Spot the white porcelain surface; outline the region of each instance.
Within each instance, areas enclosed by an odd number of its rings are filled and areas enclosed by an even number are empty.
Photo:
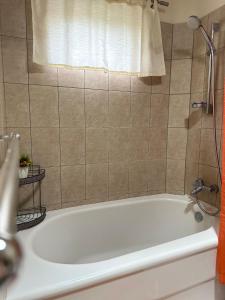
[[[41,224],[32,230],[21,232],[19,236],[24,246],[25,256],[24,262],[14,286],[9,290],[7,300],[17,300],[48,299],[47,297],[72,293],[75,297],[70,299],[87,300],[115,299],[122,300],[154,300],[169,297],[197,285],[215,278],[215,264],[217,237],[215,229],[216,219],[205,215],[203,222],[197,223],[194,218],[194,211],[198,211],[197,207],[187,213],[185,211],[187,204],[188,198],[184,196],[164,195],[154,195],[66,209],[48,213],[47,219]],[[81,292],[77,291],[82,288],[86,288]]]

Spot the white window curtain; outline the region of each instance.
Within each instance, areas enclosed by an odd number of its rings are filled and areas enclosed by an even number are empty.
[[[125,73],[134,74],[142,77],[147,76],[160,76],[165,75],[165,67],[162,43],[160,23],[157,6],[151,9],[151,0],[145,1],[146,5],[140,5],[134,1],[139,2],[143,0],[124,0],[118,1],[106,0],[32,0],[33,36],[33,59],[35,63],[43,65],[58,65],[80,68],[100,69]]]

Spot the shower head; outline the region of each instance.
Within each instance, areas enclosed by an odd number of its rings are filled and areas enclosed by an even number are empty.
[[[196,16],[190,16],[187,21],[187,24],[190,29],[195,30],[200,29],[201,32],[208,46],[211,53],[214,53],[215,51],[216,50],[212,40],[206,31],[202,24],[200,19]]]
[[[190,16],[187,21],[187,24],[190,29],[195,30],[200,28],[201,25],[202,27],[200,19],[196,16]]]

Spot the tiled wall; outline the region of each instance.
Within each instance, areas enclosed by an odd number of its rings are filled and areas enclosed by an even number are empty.
[[[201,110],[192,109],[190,105],[189,125],[186,162],[186,170],[185,191],[188,192],[191,190],[191,185],[196,177],[202,177],[207,184],[219,183],[218,172],[215,151],[214,141],[213,120],[212,116],[201,113]],[[213,22],[220,22],[220,32],[215,34],[215,45],[217,49],[216,62],[216,81],[215,85],[216,89],[216,115],[217,129],[218,149],[221,150],[222,119],[223,113],[223,97],[224,91],[225,59],[225,6],[211,13],[207,16],[203,18],[202,22],[207,29],[209,34],[211,34],[211,26]],[[194,37],[192,70],[191,93],[191,102],[205,99],[207,87],[208,63],[208,58],[206,45],[200,33],[201,32],[195,32]],[[211,203],[218,205],[220,200],[214,194],[206,193],[202,193],[201,198]]]
[[[42,186],[42,194],[45,205],[50,209],[120,198],[136,195],[166,192],[166,163],[170,76],[172,32],[172,25],[163,24],[164,40],[166,59],[167,75],[163,78],[155,78],[139,79],[135,77],[92,71],[60,69],[47,67],[41,67],[32,63],[32,35],[30,5],[29,1],[19,0],[1,0],[1,36],[3,60],[7,131],[18,131],[21,135],[21,152],[30,154],[34,163],[37,163],[46,168],[46,176]],[[32,187],[28,186],[21,190],[21,199],[27,200],[33,195]]]
[[[58,69],[35,65],[32,61],[32,32],[30,4],[29,0],[1,0],[1,22],[0,26],[3,62],[3,80],[5,89],[6,119],[7,130],[21,133],[21,152],[30,154],[34,163],[38,163],[45,167],[47,175],[42,186],[42,194],[44,202],[49,209],[64,207],[138,195],[166,192],[182,194],[189,189],[190,183],[196,175],[194,171],[200,162],[193,161],[194,155],[189,153],[196,143],[191,141],[197,139],[192,127],[201,131],[203,137],[205,131],[197,127],[204,122],[200,119],[200,111],[191,112],[189,117],[190,99],[202,93],[204,80],[201,70],[205,67],[205,60],[201,38],[197,33],[193,36],[193,32],[184,24],[173,25],[162,23],[163,40],[166,61],[167,75],[161,78],[151,78],[139,79],[135,77],[92,71]],[[27,186],[21,193],[21,199],[36,199],[37,190]],[[211,124],[209,119],[204,121]]]

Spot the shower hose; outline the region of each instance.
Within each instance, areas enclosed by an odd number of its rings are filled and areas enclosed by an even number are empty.
[[[215,147],[216,161],[218,169],[218,172],[220,187],[222,186],[222,175],[220,161],[220,156],[218,147],[217,132],[217,125],[216,114],[215,91],[215,63],[214,54],[211,54],[209,62],[210,65],[211,63],[211,78],[210,82],[211,86],[211,95],[213,111],[213,127],[214,141]],[[196,198],[195,199],[197,204],[202,211],[208,215],[212,216],[216,216],[217,215],[220,213],[220,207],[214,209],[216,210],[212,212],[208,210],[204,205],[198,198],[196,194]]]

